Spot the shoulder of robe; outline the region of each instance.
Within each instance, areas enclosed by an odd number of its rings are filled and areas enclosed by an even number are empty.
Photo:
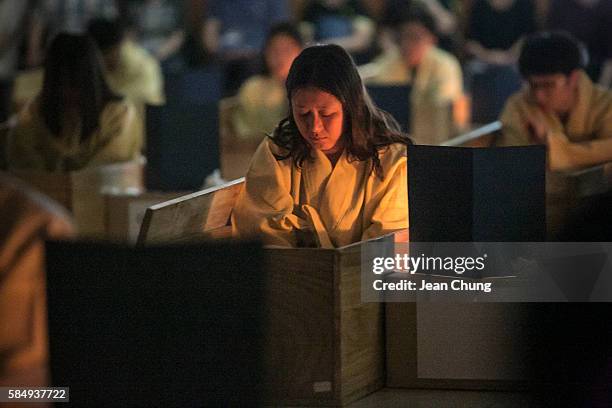
[[[384,167],[388,165],[391,165],[407,157],[407,146],[401,143],[395,143],[390,145],[383,147],[379,150],[379,156],[381,163]]]
[[[247,79],[243,84],[240,89],[242,91],[259,91],[264,89],[269,84],[266,77],[262,75],[254,75]]]
[[[290,152],[289,150],[277,145],[270,137],[265,137],[260,146],[258,149],[264,148],[265,149],[275,156],[283,156],[281,157],[287,156]]]
[[[612,90],[606,89],[598,85],[593,85],[593,94],[592,92],[593,97],[592,104],[596,107],[600,108],[601,110],[605,112],[606,116],[612,115]]]
[[[431,56],[437,63],[449,65],[453,67],[460,67],[460,64],[457,58],[452,54],[444,50],[437,47],[432,48]]]
[[[100,119],[100,128],[105,130],[102,132],[106,135],[112,135],[129,128],[137,118],[136,109],[132,102],[125,98],[119,100],[108,102],[101,114]]]
[[[19,180],[5,174],[0,174],[0,206],[4,210],[6,210],[12,214],[3,225],[8,225],[8,223],[20,223],[24,226],[26,225],[30,228],[43,228],[48,237],[53,238],[61,238],[73,235],[75,228],[71,217],[65,209],[55,201],[32,189]]]
[[[135,113],[135,108],[133,104],[126,97],[121,99],[115,100],[107,103],[102,112],[101,117],[102,121],[108,120],[112,122],[124,120]]]
[[[505,123],[509,120],[508,115],[515,114],[522,115],[522,111],[534,108],[529,102],[528,98],[526,94],[523,90],[519,90],[510,96],[506,102],[502,111],[500,115],[500,120]]]

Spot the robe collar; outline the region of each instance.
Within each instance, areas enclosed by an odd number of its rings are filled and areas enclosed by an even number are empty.
[[[356,185],[362,185],[366,162],[354,161],[349,162],[346,148],[334,167],[322,151],[312,149],[313,161],[305,161],[302,170],[303,191],[305,196],[301,202],[306,203],[315,208],[320,215],[321,220],[330,234],[334,232],[350,208]]]

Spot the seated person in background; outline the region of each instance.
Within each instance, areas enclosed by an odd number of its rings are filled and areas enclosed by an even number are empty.
[[[606,67],[612,59],[612,15],[612,2],[604,0],[551,0],[548,10],[546,25],[548,30],[563,30],[569,32],[584,44],[588,50],[590,58],[585,70],[593,81],[608,86],[605,78],[606,74]]]
[[[515,63],[518,53],[521,39],[535,30],[535,9],[531,0],[476,0],[473,6],[469,17],[466,47],[466,52],[481,62],[494,65],[511,65]]]
[[[504,127],[501,143],[507,145],[545,144],[548,148],[548,166],[552,171],[574,170],[612,161],[612,92],[594,85],[583,70],[586,61],[586,54],[577,41],[571,35],[561,32],[544,32],[535,34],[528,38],[522,48],[519,60],[519,69],[528,86],[510,98],[501,116]]]
[[[21,0],[8,0],[0,2],[0,123],[5,122],[13,113],[11,100],[13,91],[14,80],[17,74],[19,59],[19,50],[22,37],[26,30],[28,14],[28,2]]]
[[[467,119],[461,108],[465,101],[463,93],[461,68],[457,59],[451,54],[436,47],[435,25],[431,15],[421,8],[414,8],[399,20],[398,28],[400,44],[400,52],[394,55],[386,55],[360,68],[363,76],[367,84],[384,85],[411,84],[412,89],[410,97],[411,103],[411,136],[416,144],[438,144],[455,135],[458,129],[466,125]]]
[[[181,47],[185,39],[185,34],[183,17],[185,12],[180,2],[169,0],[144,0],[140,1],[126,2],[136,33],[138,43],[153,56],[160,61],[164,61],[176,54]]]
[[[88,33],[96,43],[102,53],[105,69],[105,78],[112,91],[126,97],[139,107],[147,105],[163,105],[165,101],[161,69],[158,61],[154,58],[143,48],[138,45],[126,36],[125,26],[118,20],[93,19],[88,26]]]
[[[375,27],[373,21],[366,16],[358,14],[356,10],[348,4],[348,0],[315,0],[304,11],[304,22],[305,31],[312,33],[312,37],[316,42],[331,43],[339,45],[352,54],[358,54],[366,52],[373,42],[375,31]]]
[[[53,40],[47,52],[43,88],[39,95],[19,113],[16,126],[9,138],[7,150],[9,168],[61,172],[77,170],[90,166],[131,160],[139,157],[143,141],[135,108],[131,103],[112,93],[104,79],[102,63],[96,45],[88,36],[61,33]]]
[[[74,233],[73,226],[65,212],[55,203],[41,195],[30,190],[21,183],[3,174],[0,174],[0,263],[0,386],[49,386],[47,369],[48,349],[47,340],[44,259],[44,240],[49,239],[57,239],[71,237]]]
[[[115,18],[119,15],[119,2],[114,0],[26,0],[27,6],[31,11],[31,20],[29,24],[29,31],[27,44],[26,65],[31,68],[38,66],[42,63],[44,53],[50,42],[57,34],[64,32],[75,34],[84,34],[89,20],[96,17]]]
[[[382,4],[383,14],[379,26],[379,43],[382,36],[386,37],[392,35],[391,30],[397,24],[396,20],[400,17],[411,7],[421,7],[428,11],[434,19],[438,38],[438,47],[443,49],[448,52],[455,53],[457,46],[457,40],[458,19],[456,15],[456,10],[460,5],[455,0],[387,0]],[[384,44],[381,48],[384,50]],[[382,41],[389,41],[385,39]]]
[[[216,54],[224,61],[253,57],[259,54],[264,44],[267,33],[274,24],[289,20],[289,4],[287,0],[209,0],[207,4],[207,12],[202,28],[202,41],[209,52]]]
[[[259,56],[263,48],[266,36],[272,26],[277,23],[289,20],[289,0],[207,0],[206,5],[206,17],[202,25],[202,43],[209,54],[213,56],[221,63],[224,74],[224,96],[231,96],[235,95],[239,87],[245,80],[259,71]]]
[[[303,43],[300,35],[297,30],[290,25],[281,23],[273,27],[268,35],[264,48],[264,55],[265,69],[263,74],[249,78],[242,86],[237,95],[238,105],[232,119],[234,131],[238,137],[245,139],[255,138],[261,140],[265,134],[272,132],[280,120],[287,115],[288,106],[285,88],[285,82],[292,63],[302,49]]]
[[[44,69],[40,67],[32,69],[18,72],[14,84],[12,95],[12,108],[13,112],[19,112],[41,91],[44,77]]]
[[[354,62],[346,51],[337,45],[320,45],[307,48],[295,59],[287,79],[287,91],[290,102],[289,116],[280,122],[273,135],[261,143],[253,158],[246,179],[244,188],[239,196],[232,215],[232,225],[235,236],[260,238],[266,244],[292,246],[338,247],[408,227],[407,175],[406,146],[412,142],[398,131],[399,127],[392,118],[376,108],[365,91]]]

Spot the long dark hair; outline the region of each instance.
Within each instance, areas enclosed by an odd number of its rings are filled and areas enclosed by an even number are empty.
[[[291,158],[300,168],[304,160],[310,157],[311,146],[301,137],[292,113],[291,100],[293,94],[297,89],[313,86],[333,95],[342,103],[344,116],[343,133],[344,143],[350,160],[365,161],[372,158],[372,169],[379,178],[383,177],[379,156],[379,151],[390,144],[401,143],[408,145],[412,143],[406,134],[402,133],[397,122],[391,115],[375,106],[364,87],[353,60],[342,47],[335,45],[316,45],[304,49],[292,64],[286,83],[287,95],[290,104],[289,115],[280,122],[271,137],[275,144],[289,151],[288,155],[276,157],[280,160]]]
[[[62,114],[65,110],[63,92],[68,87],[78,88],[80,94],[79,113],[81,121],[81,141],[85,141],[99,126],[100,115],[107,103],[121,98],[111,91],[104,78],[101,58],[95,44],[88,36],[60,33],[53,40],[48,48],[44,68],[44,80],[40,98],[40,113],[45,124],[54,136],[59,137],[62,126]]]

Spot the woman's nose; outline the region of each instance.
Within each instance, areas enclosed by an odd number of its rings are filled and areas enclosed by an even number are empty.
[[[322,122],[320,117],[317,113],[313,113],[311,116],[311,120],[310,127],[311,131],[315,132],[319,132],[322,128]]]

